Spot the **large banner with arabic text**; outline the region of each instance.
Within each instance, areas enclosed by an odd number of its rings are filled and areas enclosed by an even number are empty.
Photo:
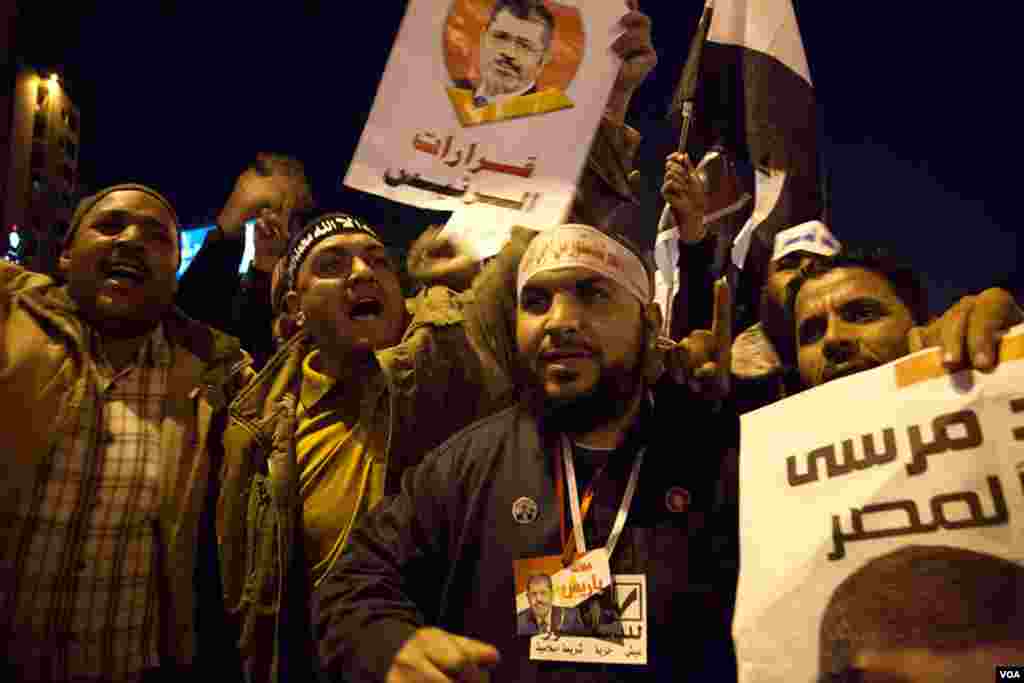
[[[598,126],[620,62],[609,47],[622,30],[618,22],[627,11],[623,0],[582,0],[411,0],[380,84],[372,110],[344,182],[350,187],[422,208],[456,212],[446,230],[463,236],[481,258],[497,253],[514,224],[541,229],[565,221],[592,138]]]
[[[939,349],[929,349],[878,368],[828,383],[742,417],[740,500],[741,569],[733,630],[741,683],[804,683],[845,679],[871,652],[955,650],[965,642],[986,646],[997,625],[979,623],[977,632],[952,633],[945,619],[957,609],[968,615],[990,613],[1000,585],[1024,585],[1024,326],[1020,325],[1001,340],[999,369],[989,374],[966,370],[949,376],[941,367]]]

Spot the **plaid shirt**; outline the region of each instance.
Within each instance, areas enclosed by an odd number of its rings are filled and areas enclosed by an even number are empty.
[[[135,363],[116,373],[104,359],[96,336],[90,340],[95,363],[87,362],[88,389],[78,417],[68,432],[60,434],[18,523],[24,525],[20,539],[13,617],[14,640],[8,652],[25,680],[136,680],[143,670],[158,666],[159,603],[158,516],[161,463],[160,438],[171,349],[160,327],[145,342]]]

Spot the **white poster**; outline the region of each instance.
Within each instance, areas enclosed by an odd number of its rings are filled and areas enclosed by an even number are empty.
[[[970,370],[947,376],[942,370],[938,348],[926,350],[881,367],[822,385],[742,417],[740,522],[741,566],[734,626],[741,683],[812,683],[849,669],[864,659],[865,643],[875,643],[875,652],[912,635],[917,647],[928,647],[941,625],[914,622],[930,615],[929,594],[952,589],[965,602],[973,595],[970,574],[984,575],[994,565],[1014,576],[1024,569],[1024,358],[1024,327],[1017,327],[1001,343],[999,368],[991,375]],[[872,631],[878,622],[900,629],[901,636]],[[900,600],[914,595],[915,606],[901,605]],[[970,572],[942,567],[973,566]]]
[[[627,10],[622,0],[411,0],[380,84],[368,121],[344,182],[350,187],[423,208],[456,212],[446,230],[464,238],[481,258],[496,253],[514,224],[540,229],[564,222],[573,198],[575,187],[621,62],[610,47],[623,30],[619,22]]]

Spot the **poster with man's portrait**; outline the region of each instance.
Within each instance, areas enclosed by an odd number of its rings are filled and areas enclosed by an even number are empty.
[[[623,29],[619,21],[628,11],[624,0],[410,0],[366,125],[343,182],[350,187],[421,208],[455,212],[445,232],[462,238],[481,259],[497,252],[514,224],[540,230],[563,222],[622,60],[610,48]]]
[[[566,93],[579,68],[585,43],[582,15],[577,7],[559,2],[538,2],[534,0],[456,0],[446,23],[444,35],[445,60],[451,80],[447,93],[462,125],[469,126],[518,117],[539,115],[574,106]]]
[[[1020,325],[1000,341],[1000,366],[992,373],[965,371],[950,375],[943,370],[940,349],[929,349],[874,369],[838,379],[742,416],[740,526],[741,569],[733,628],[741,683],[806,683],[866,680],[993,680],[996,665],[1024,664],[1024,326]]]
[[[563,568],[561,556],[526,558],[514,562],[516,635],[530,638],[530,658],[535,660],[640,665],[647,663],[646,577],[642,575],[611,575],[607,563],[607,556],[590,553]]]

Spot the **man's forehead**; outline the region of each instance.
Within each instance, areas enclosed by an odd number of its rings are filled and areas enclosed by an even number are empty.
[[[330,250],[342,250],[357,253],[378,249],[386,249],[382,243],[366,233],[354,231],[333,235],[324,239],[315,246],[311,255]]]
[[[517,17],[508,10],[503,8],[495,17],[489,28],[490,32],[495,32],[500,31],[521,36],[526,36],[535,37],[539,41],[543,34],[545,27],[543,20],[538,17],[532,17],[528,19],[521,19]]]
[[[798,318],[832,307],[839,306],[851,300],[861,298],[870,298],[882,300],[899,300],[890,283],[881,275],[873,271],[857,267],[835,268],[820,276],[807,280],[801,287],[796,300],[795,312]]]
[[[623,289],[621,285],[609,278],[595,271],[582,267],[572,266],[543,271],[532,276],[524,286],[524,290],[535,289],[552,291],[562,289],[574,289],[582,283],[600,284]]]
[[[89,210],[85,217],[85,221],[91,221],[104,214],[119,213],[137,216],[155,220],[170,227],[175,227],[176,223],[173,215],[168,207],[162,202],[148,193],[135,190],[126,189],[113,192],[101,198],[99,202]]]

